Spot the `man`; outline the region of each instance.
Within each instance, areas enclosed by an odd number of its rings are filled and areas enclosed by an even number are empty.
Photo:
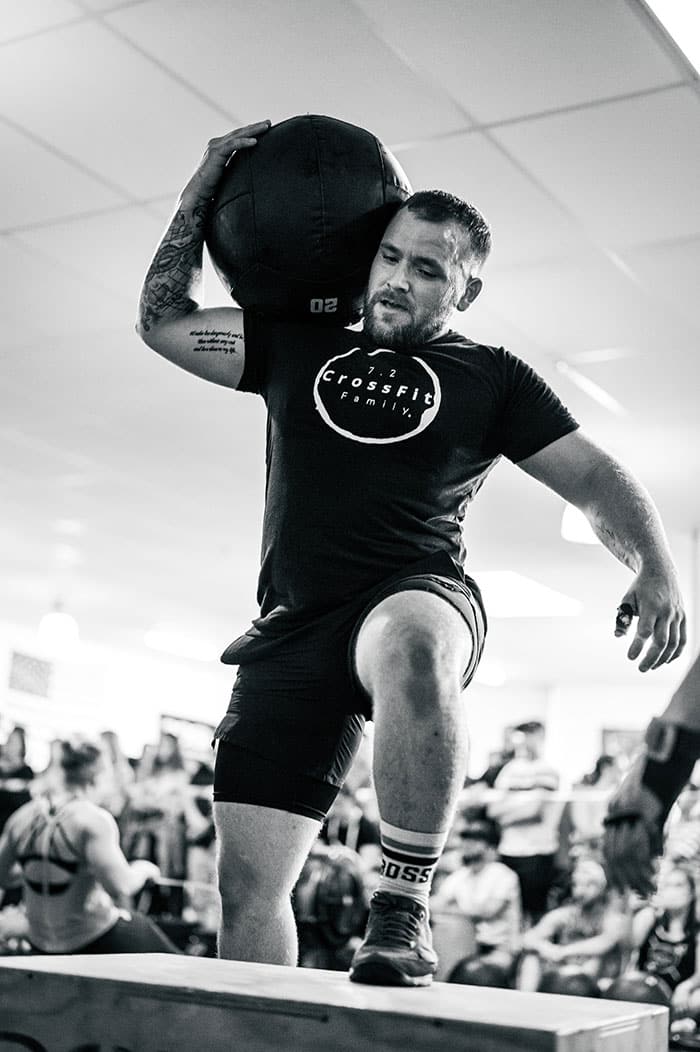
[[[691,665],[661,717],[652,719],[646,731],[644,748],[610,802],[605,823],[604,852],[607,871],[612,884],[622,889],[631,888],[646,896],[654,891],[654,858],[663,852],[663,829],[670,810],[688,781],[700,753],[700,654]]]
[[[609,902],[607,892],[607,883],[603,867],[594,859],[580,859],[572,875],[572,892],[571,901],[545,914],[536,925],[525,933],[522,940],[523,956],[520,963],[517,984],[519,990],[534,992],[540,988],[546,974],[574,967],[594,979],[611,976],[619,970],[621,950],[628,935],[628,921],[624,913]]]
[[[431,912],[455,910],[468,918],[474,926],[475,951],[472,957],[472,980],[482,965],[489,966],[487,974],[498,977],[499,985],[507,986],[519,944],[521,924],[521,898],[518,878],[513,870],[497,860],[496,853],[500,836],[497,824],[474,808],[475,814],[467,813],[459,824],[457,831],[462,844],[462,865],[445,879],[431,901]]]
[[[543,759],[544,727],[540,721],[532,720],[514,727],[511,740],[515,755],[502,769],[496,778],[493,791],[488,797],[488,814],[501,825],[502,833],[499,852],[500,860],[517,874],[520,884],[523,911],[530,922],[538,921],[547,908],[548,894],[555,876],[555,860],[559,845],[559,826],[564,804],[554,797],[559,785],[559,774]]]
[[[27,938],[35,953],[88,954],[152,952],[178,952],[175,946],[149,918],[122,908],[117,904],[141,891],[146,881],[158,879],[159,868],[145,859],[128,863],[120,848],[117,823],[110,813],[90,800],[100,763],[100,750],[88,742],[63,742],[55,791],[30,801],[12,814],[0,839],[0,888],[13,883],[16,872],[20,874],[27,919]]]
[[[477,585],[462,570],[461,523],[467,505],[501,454],[587,512],[608,547],[637,575],[625,597],[640,620],[629,654],[645,671],[673,659],[684,645],[685,620],[673,563],[657,512],[647,494],[629,473],[581,433],[576,422],[532,369],[504,351],[472,344],[447,328],[452,310],[465,311],[481,291],[480,270],[490,248],[489,228],[475,208],[437,191],[412,198],[391,220],[374,260],[364,301],[364,331],[277,322],[231,308],[200,309],[196,297],[207,208],[226,164],[235,150],[253,148],[270,124],[262,121],[213,140],[185,189],[144,282],[137,329],[148,346],[185,369],[220,385],[263,394],[268,410],[267,485],[259,595],[262,617],[224,652],[223,661],[240,666],[227,716],[219,726],[214,792],[223,914],[218,952],[228,958],[295,964],[298,950],[289,895],[357,748],[365,718],[374,719],[374,777],[381,822],[383,873],[372,903],[366,939],[355,955],[350,978],[359,981],[427,986],[437,966],[427,920],[431,877],[445,842],[465,775],[467,742],[462,691],[472,677],[483,647],[485,619]]]

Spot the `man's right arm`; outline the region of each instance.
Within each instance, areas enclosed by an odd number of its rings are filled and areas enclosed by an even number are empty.
[[[243,373],[244,363],[243,312],[235,307],[201,308],[198,301],[201,283],[205,225],[212,198],[228,161],[235,151],[252,147],[270,126],[267,120],[242,128],[210,141],[200,164],[180,195],[175,214],[158,247],[143,284],[140,298],[136,330],[147,345],[173,363],[202,378],[227,387],[237,388]]]

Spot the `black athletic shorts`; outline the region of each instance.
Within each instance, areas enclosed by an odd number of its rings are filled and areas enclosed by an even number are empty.
[[[70,952],[77,954],[115,954],[138,953],[180,953],[177,947],[151,919],[139,913],[125,911],[109,930],[91,942]],[[32,947],[33,953],[40,955],[54,955],[36,948]]]
[[[214,781],[214,801],[249,803],[285,810],[322,821],[339,791],[360,744],[366,719],[372,719],[371,700],[357,678],[354,661],[355,642],[362,623],[374,607],[388,595],[418,588],[442,596],[461,613],[473,642],[471,659],[463,674],[463,688],[469,683],[477,667],[484,645],[486,622],[478,586],[459,572],[450,558],[442,554],[410,567],[410,572],[392,576],[371,592],[320,618],[267,651],[264,657],[240,665],[227,713],[216,730],[217,747]],[[421,572],[424,563],[436,572]]]

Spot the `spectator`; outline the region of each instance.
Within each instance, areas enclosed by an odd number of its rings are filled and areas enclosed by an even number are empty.
[[[665,982],[673,992],[673,1006],[676,1011],[697,1015],[700,1011],[700,947],[698,940],[700,929],[696,913],[696,896],[693,878],[687,869],[677,864],[664,869],[660,875],[656,907],[646,906],[639,910],[633,920],[632,940],[636,953],[632,961],[639,971],[653,975]]]
[[[23,887],[28,939],[35,953],[75,953],[176,952],[174,946],[150,920],[118,907],[120,903],[141,889],[146,880],[158,878],[158,868],[143,860],[129,865],[120,850],[115,819],[90,799],[100,761],[100,749],[89,743],[63,743],[61,754],[61,780],[54,792],[35,798],[12,814],[0,839],[0,887],[11,883],[19,871]]]
[[[103,763],[96,788],[100,805],[106,808],[119,822],[129,799],[129,790],[135,779],[134,769],[122,750],[117,734],[113,731],[107,730],[100,733],[100,742],[102,750]]]
[[[50,741],[49,752],[49,762],[45,769],[35,774],[32,786],[32,796],[39,796],[59,791],[63,785],[62,762],[64,740],[57,738]]]
[[[31,799],[31,786],[34,775],[32,768],[26,763],[26,738],[24,728],[20,726],[15,726],[0,750],[0,834],[1,834],[11,814]],[[20,886],[7,889],[2,900],[3,907],[19,904],[22,894]]]
[[[187,838],[187,855],[186,859],[188,904],[183,913],[183,919],[195,920],[203,931],[213,933],[217,930],[220,920],[220,905],[216,874],[216,847],[212,805],[213,767],[201,761],[190,780],[189,799],[185,809],[185,818]]]
[[[185,813],[189,804],[189,778],[180,749],[178,739],[172,734],[162,731],[156,750],[146,748],[137,773],[137,777],[129,792],[129,802],[123,818],[124,851],[128,858],[146,858],[158,864],[163,876],[171,879],[184,880],[186,867],[186,824]]]
[[[700,870],[700,791],[696,785],[690,783],[682,792],[670,815],[666,834],[662,864],[667,863],[679,863],[694,867],[696,872]]]
[[[499,859],[519,876],[523,911],[530,922],[535,923],[547,908],[549,892],[555,877],[555,862],[559,844],[559,825],[564,805],[553,796],[559,785],[559,776],[552,766],[543,759],[544,725],[538,721],[532,721],[516,726],[512,735],[513,757],[497,775],[488,806],[488,813],[502,828]]]
[[[479,976],[489,978],[483,985],[508,986],[520,940],[521,910],[519,883],[515,873],[496,859],[499,833],[496,823],[475,809],[458,822],[457,830],[462,846],[462,865],[445,879],[431,901],[431,913],[434,919],[441,911],[454,910],[469,919],[473,928],[474,947],[469,956],[469,968],[463,981],[476,984]]]
[[[9,816],[20,806],[31,799],[30,787],[34,773],[26,761],[26,738],[24,728],[20,726],[15,726],[0,750],[0,834]]]
[[[571,846],[576,854],[590,855],[601,850],[604,831],[603,821],[607,812],[609,799],[620,784],[622,773],[617,758],[609,754],[601,754],[596,761],[593,771],[585,775],[579,785],[575,785],[569,810],[571,825]]]
[[[367,845],[380,845],[379,824],[369,818],[358,797],[346,784],[341,789],[329,812],[320,834],[321,840],[330,845],[341,844],[358,853]]]
[[[580,859],[575,866],[572,879],[572,901],[545,914],[538,923],[523,935],[523,955],[520,962],[517,989],[534,992],[550,981],[546,978],[550,972],[561,973],[563,968],[587,975],[595,980],[617,974],[627,937],[628,921],[621,909],[610,900],[604,869],[596,860]]]

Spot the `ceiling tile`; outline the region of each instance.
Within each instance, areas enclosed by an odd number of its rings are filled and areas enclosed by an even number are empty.
[[[616,267],[602,254],[581,248],[578,257],[524,267],[491,268],[482,294],[489,309],[521,328],[534,342],[565,358],[570,353],[612,347],[625,347],[633,351],[655,348],[660,340],[673,339],[684,343],[695,336],[683,320],[655,302],[654,298]]]
[[[394,51],[375,36],[354,5],[343,0],[259,0],[255,3],[231,3],[227,0],[210,0],[204,19],[197,4],[170,4],[160,0],[111,14],[108,21],[172,69],[176,70],[237,117],[241,124],[268,117],[274,122],[299,113],[324,113],[368,128],[389,144],[423,135],[428,127],[433,135],[463,127],[465,119],[443,92],[416,76]],[[213,133],[201,126],[204,139]]]
[[[34,347],[40,359],[46,354],[58,332],[73,333],[121,324],[124,317],[124,303],[89,281],[37,254],[14,238],[0,236],[0,273],[4,274],[0,298],[0,323],[3,328],[5,353],[9,356],[28,353]],[[11,382],[13,378],[12,370],[5,365],[4,381]],[[128,327],[134,327],[129,318]]]
[[[148,197],[180,189],[201,157],[203,146],[221,123],[221,115],[121,39],[96,22],[85,22],[3,47],[0,68],[0,113],[11,114],[12,119],[49,144],[81,162],[83,166],[132,196]]]
[[[548,117],[493,131],[494,137],[550,191],[554,198],[563,203],[600,242],[612,247],[700,234],[700,209],[698,205],[698,172],[700,168],[700,97],[689,88],[679,88],[641,99],[632,99],[564,115]]]
[[[132,206],[100,215],[29,231],[16,235],[17,239],[37,253],[63,264],[95,285],[118,295],[131,302],[134,315],[140,287],[165,225],[142,208]]]
[[[650,296],[671,308],[697,331],[700,327],[700,319],[697,308],[697,298],[700,287],[700,238],[691,238],[677,241],[650,245],[622,251],[620,255],[624,263],[646,288]],[[693,354],[693,359],[700,364],[700,356]]]
[[[399,151],[398,158],[416,189],[437,188],[448,190],[473,203],[483,214],[492,228],[493,245],[491,259],[500,265],[543,260],[579,250],[581,237],[578,225],[521,171],[501,149],[479,133],[470,133],[460,137],[433,143],[430,147]]]
[[[68,0],[22,0],[22,3],[3,4],[2,17],[0,24],[0,43],[9,41],[43,31],[69,21],[83,18],[84,14],[79,5]]]
[[[624,0],[488,0],[439,0],[436,4],[419,0],[356,0],[369,17],[417,70],[427,72],[433,84],[439,83],[480,122],[492,122],[644,90],[680,80],[679,71]]]
[[[83,7],[97,13],[105,14],[123,7],[133,6],[135,4],[141,4],[149,0],[80,0]]]
[[[0,119],[0,154],[3,158],[2,191],[0,198],[0,230],[9,230],[29,224],[40,223],[118,204],[123,199],[122,195],[103,185],[91,176],[7,124]]]

